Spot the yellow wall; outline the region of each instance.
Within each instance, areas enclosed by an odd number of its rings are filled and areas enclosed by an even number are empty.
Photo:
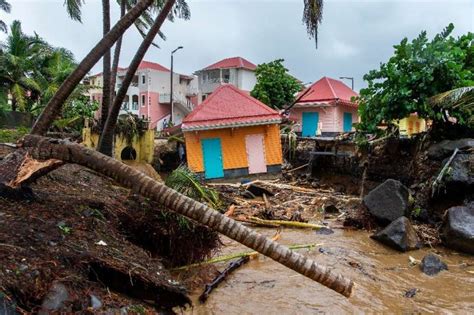
[[[269,125],[244,127],[231,129],[231,128],[211,130],[184,132],[186,146],[186,150],[188,166],[195,172],[204,172],[204,165],[201,144],[200,140],[207,138],[220,138],[222,147],[223,163],[224,169],[246,168],[248,165],[245,140],[245,135],[256,134],[265,134],[265,153],[267,165],[277,165],[282,164],[282,150],[281,146],[279,125],[273,124]]]
[[[399,128],[401,136],[402,135],[409,136],[422,132],[426,131],[426,122],[424,119],[420,118],[419,119],[417,115],[410,115],[410,116],[400,120],[398,123]]]
[[[137,158],[136,161],[144,161],[148,163],[152,163],[153,159],[154,143],[154,130],[148,130],[140,137],[135,137],[132,142],[132,146],[135,150],[137,154]],[[96,149],[98,144],[99,139],[99,135],[91,132],[91,128],[84,128],[82,133],[83,135],[83,144],[87,147]],[[124,148],[128,146],[126,141],[124,137],[115,135],[114,152],[114,158],[121,161],[121,153]]]

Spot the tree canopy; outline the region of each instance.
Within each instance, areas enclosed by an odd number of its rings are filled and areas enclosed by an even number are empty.
[[[283,65],[284,59],[278,59],[268,63],[264,63],[257,66],[255,73],[256,74],[257,82],[253,90],[251,91],[251,95],[273,108],[280,109],[294,101],[297,92],[299,92],[302,88],[301,83],[294,77],[289,74],[287,69]]]
[[[415,112],[421,117],[436,120],[444,119],[439,111],[434,111],[429,102],[429,98],[440,93],[457,88],[474,85],[474,33],[469,33],[456,38],[450,35],[455,27],[451,24],[430,41],[425,30],[416,38],[409,42],[407,38],[403,39],[400,44],[394,46],[395,50],[394,55],[385,63],[381,63],[380,68],[369,72],[364,77],[368,84],[367,88],[361,90],[359,112],[361,119],[360,129],[372,131],[383,121],[387,122],[404,118]],[[456,118],[456,110],[451,110],[450,115]]]

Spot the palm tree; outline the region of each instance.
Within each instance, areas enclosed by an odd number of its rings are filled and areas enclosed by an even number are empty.
[[[0,84],[12,98],[12,110],[15,111],[18,109],[25,110],[29,101],[35,96],[40,94],[41,88],[35,80],[33,75],[36,63],[38,59],[49,47],[38,37],[32,37],[23,33],[20,21],[14,21],[10,28],[10,34],[7,38],[5,43],[2,43],[0,59]]]
[[[103,79],[102,98],[101,111],[100,122],[101,130],[105,124],[108,114],[110,106],[113,88],[111,85],[111,58],[110,47],[105,53],[103,57],[103,71],[102,75]],[[103,36],[105,37],[110,30],[110,4],[109,0],[102,0],[103,30]]]
[[[152,44],[166,18],[172,16],[170,14],[176,2],[177,4],[175,11],[182,17],[189,18],[189,8],[184,0],[168,0],[164,5],[151,28],[140,46],[127,70],[127,72],[120,88],[114,100],[99,140],[99,151],[107,155],[112,156],[113,143],[115,127],[122,103],[139,65],[147,51]]]
[[[33,135],[27,135],[21,142],[22,147],[28,150],[32,157],[36,159],[58,159],[66,162],[80,164],[112,178],[125,187],[132,189],[136,192],[163,205],[172,211],[177,213],[206,226],[244,245],[261,253],[307,277],[314,280],[347,297],[351,295],[353,282],[323,266],[252,230],[200,202],[185,196],[119,161],[78,144],[63,140],[51,139]]]
[[[0,0],[0,10],[1,10],[7,13],[10,13],[11,9],[11,5],[5,0]],[[0,30],[5,33],[7,33],[7,26],[4,21],[0,20]]]
[[[83,78],[106,52],[109,49],[113,46],[115,42],[153,2],[153,0],[140,0],[135,7],[131,10],[121,19],[120,19],[107,35],[103,37],[82,61],[75,70],[63,83],[43,111],[33,127],[31,132],[34,134],[45,134],[54,120],[59,114],[63,104]]]
[[[462,87],[441,93],[430,98],[428,101],[435,113],[435,117],[440,116],[447,123],[449,116],[457,119],[458,122],[471,128],[474,128],[474,86],[470,86],[468,87]]]
[[[304,4],[303,17],[302,19],[307,28],[307,32],[309,36],[314,38],[317,48],[318,40],[318,27],[322,20],[323,13],[323,0],[304,0]]]
[[[111,74],[111,80],[110,85],[112,93],[111,102],[111,104],[114,96],[116,81],[121,51],[122,43],[123,36],[120,36],[115,45],[115,47],[112,65]],[[125,15],[126,11],[126,0],[119,0],[120,2],[120,18],[121,18]]]

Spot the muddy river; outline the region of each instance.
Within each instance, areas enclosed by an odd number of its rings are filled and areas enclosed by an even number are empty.
[[[318,235],[313,231],[282,229],[280,243],[287,244],[317,243],[322,244],[313,249],[299,250],[320,263],[329,266],[353,280],[356,284],[352,297],[348,299],[290,270],[268,258],[260,257],[251,261],[233,274],[212,293],[205,304],[200,305],[197,299],[200,292],[194,294],[194,308],[186,310],[186,314],[304,314],[327,313],[335,314],[376,312],[395,313],[474,313],[474,257],[460,254],[443,248],[427,248],[406,253],[400,253],[387,248],[372,240],[366,232],[356,231],[335,230],[333,235]],[[423,274],[417,266],[409,266],[409,256],[420,260],[429,252],[436,252],[448,266],[449,270],[432,277]],[[245,247],[225,238],[222,254],[247,251]],[[272,236],[275,231],[270,229],[257,229],[266,236]],[[418,289],[412,298],[405,297],[405,293],[412,289]],[[225,268],[224,263],[218,267]]]

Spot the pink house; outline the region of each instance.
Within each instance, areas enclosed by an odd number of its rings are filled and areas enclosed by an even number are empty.
[[[353,124],[359,122],[358,111],[358,103],[351,101],[352,97],[358,96],[358,94],[342,82],[328,77],[323,77],[299,94],[296,100],[289,110],[289,118],[297,123],[296,131],[303,137],[314,137],[318,135],[325,136],[333,136],[345,132],[349,132],[353,130]]]

